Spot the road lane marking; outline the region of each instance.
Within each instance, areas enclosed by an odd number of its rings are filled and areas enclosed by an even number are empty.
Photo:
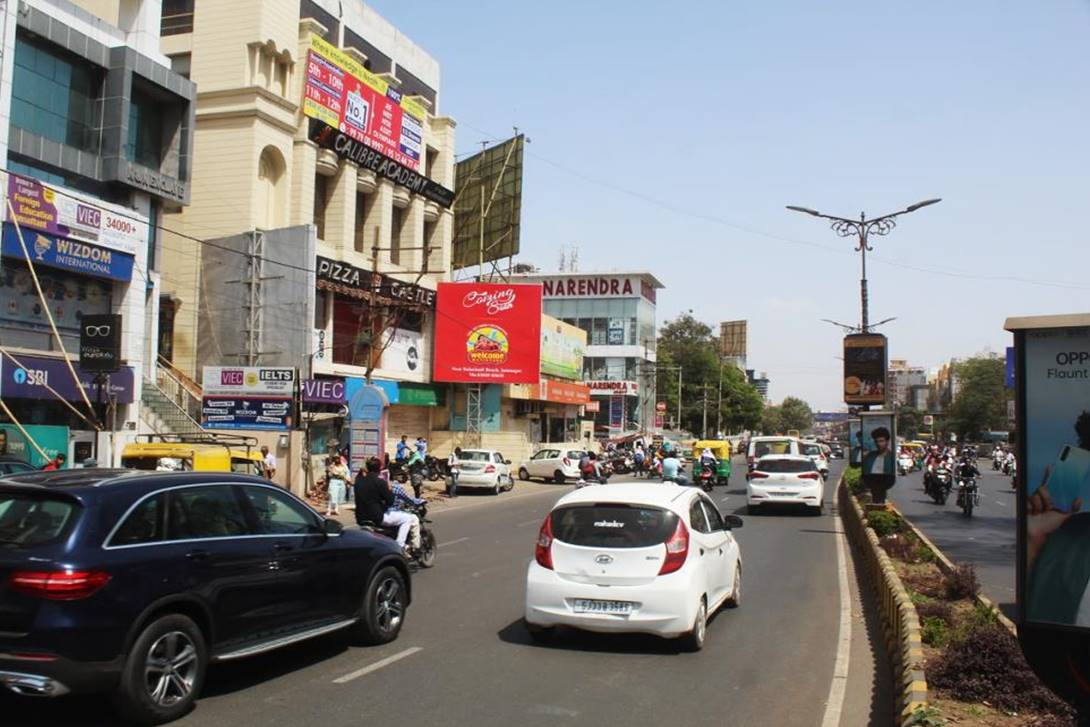
[[[844,532],[841,527],[836,527],[838,579],[840,596],[840,613],[837,649],[833,675],[821,727],[839,727],[841,719],[848,677],[851,645],[852,615],[851,593],[849,588],[847,570],[847,556]]]
[[[437,547],[445,547],[469,540],[469,537],[464,537],[456,539],[447,542],[438,544]]]
[[[522,522],[517,524],[516,527],[524,527],[529,525],[538,524],[541,522],[541,518],[534,518],[534,519],[527,521]]]
[[[995,503],[1001,506],[1006,507],[1006,505],[1004,502],[996,500]]]
[[[337,684],[343,684],[359,678],[414,654],[422,650],[422,647],[411,647],[402,651],[380,660],[360,669],[333,680]]]

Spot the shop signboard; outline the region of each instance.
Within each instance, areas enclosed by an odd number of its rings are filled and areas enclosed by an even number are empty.
[[[111,373],[118,370],[121,364],[121,346],[122,316],[118,314],[83,314],[80,326],[80,346],[79,350],[80,368],[85,371],[101,373]]]
[[[385,371],[409,374],[417,373],[421,370],[424,341],[422,333],[403,329],[388,330],[384,335],[389,340],[382,353],[380,359],[379,367]]]
[[[634,298],[643,297],[653,303],[656,301],[656,288],[641,277],[635,275],[627,276],[574,275],[568,276],[553,277],[542,280],[543,294],[544,299],[577,298]]]
[[[61,359],[21,354],[17,354],[18,365],[5,355],[0,363],[0,396],[7,398],[40,399],[55,400],[54,396],[46,386],[51,388],[67,401],[78,402],[83,400],[79,388],[73,380],[67,364]],[[134,376],[132,367],[124,366],[117,371],[108,375],[101,399],[107,402],[111,396],[116,396],[118,403],[128,404],[134,402]],[[74,366],[81,385],[92,402],[98,400],[99,386],[95,383],[96,373]]]
[[[595,413],[599,412],[601,407],[599,401],[592,400],[583,406],[586,413]]]
[[[107,279],[128,282],[132,277],[134,262],[133,256],[96,245],[23,228],[23,237],[31,260],[37,265],[42,265]],[[17,230],[12,223],[4,223],[0,251],[4,256],[25,259]]]
[[[558,403],[578,405],[585,404],[590,401],[590,390],[585,384],[572,382],[542,379],[538,388],[537,397],[540,400]]]
[[[54,236],[83,241],[131,255],[148,243],[148,223],[134,211],[110,206],[66,189],[51,187],[31,178],[9,173],[7,200],[11,203],[11,211],[5,204],[4,219],[17,222],[25,233],[31,230]]]
[[[434,308],[436,304],[436,291],[408,282],[397,280],[387,275],[366,270],[350,264],[317,255],[316,276],[318,287],[329,289],[362,299],[373,293],[380,296],[413,305]]]
[[[301,381],[301,401],[305,407],[316,405],[342,405],[346,404],[345,387],[345,382],[343,378],[314,378]]]
[[[28,440],[15,424],[0,424],[0,456],[11,457],[24,461],[36,468],[41,468],[48,462]],[[68,455],[69,428],[65,426],[45,425],[23,425],[26,432],[51,459],[62,453]]]
[[[882,405],[886,399],[887,338],[880,334],[851,334],[844,337],[844,402],[851,405]]]
[[[614,380],[591,380],[586,382],[591,391],[591,396],[611,396],[615,395],[624,396],[639,396],[639,385],[637,381]]]
[[[581,380],[583,373],[583,360],[586,352],[587,338],[586,331],[547,315],[543,315],[541,325],[541,374],[571,380]]]
[[[609,400],[609,427],[613,430],[623,429],[625,408],[625,398],[622,396],[611,396]]]
[[[472,283],[439,283],[435,326],[434,381],[470,383],[538,383],[541,363],[541,287],[537,285],[470,282]]]
[[[423,106],[399,92],[386,81],[366,68],[354,58],[316,35],[311,34],[304,85],[303,111],[305,115],[323,122],[413,171],[419,171],[423,139],[423,124],[427,114]]]
[[[292,427],[293,421],[296,372],[294,368],[283,367],[205,366],[202,372],[203,399],[202,404],[202,426],[214,429],[241,429],[286,430]]]
[[[607,345],[624,345],[625,334],[625,330],[627,326],[627,319],[621,318],[609,318],[608,322],[607,337]]]

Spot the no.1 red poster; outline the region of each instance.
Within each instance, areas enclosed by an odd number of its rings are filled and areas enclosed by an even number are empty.
[[[472,383],[539,383],[540,364],[542,292],[541,285],[481,283],[440,283],[437,292],[434,363],[434,381]]]

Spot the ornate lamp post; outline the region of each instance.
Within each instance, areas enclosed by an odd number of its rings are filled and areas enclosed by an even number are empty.
[[[841,237],[857,237],[858,244],[855,250],[861,253],[862,274],[861,279],[861,318],[860,333],[868,333],[871,327],[869,323],[868,294],[866,271],[866,253],[873,250],[869,243],[870,235],[886,236],[897,226],[894,218],[942,201],[938,198],[917,202],[903,210],[868,220],[863,212],[857,220],[832,216],[804,207],[789,205],[787,209],[830,220],[832,229]]]

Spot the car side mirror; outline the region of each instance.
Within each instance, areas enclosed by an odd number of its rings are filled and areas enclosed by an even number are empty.
[[[725,515],[723,518],[723,529],[727,531],[744,527],[742,518],[736,515]]]
[[[504,460],[504,464],[506,465],[510,465],[512,464],[511,460]]]
[[[339,521],[332,519],[324,519],[322,529],[324,534],[328,536],[333,536],[340,535],[343,531],[343,526]]]

